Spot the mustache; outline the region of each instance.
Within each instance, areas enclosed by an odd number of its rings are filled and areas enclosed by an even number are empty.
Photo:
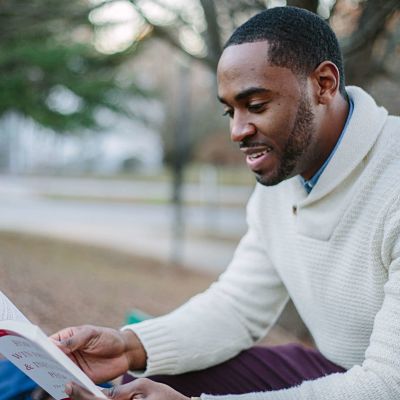
[[[271,147],[268,143],[262,142],[256,142],[249,140],[244,140],[240,142],[239,143],[239,147],[240,149],[244,148],[261,147]]]

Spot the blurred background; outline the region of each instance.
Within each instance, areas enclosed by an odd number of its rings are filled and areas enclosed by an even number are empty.
[[[50,332],[67,325],[90,323],[113,326],[121,326],[130,310],[139,308],[153,315],[164,313],[207,286],[227,265],[241,236],[245,231],[245,205],[255,183],[236,147],[229,142],[228,124],[216,99],[216,67],[223,43],[237,26],[265,7],[292,5],[315,11],[329,22],[341,41],[345,62],[347,84],[361,85],[393,114],[400,114],[400,0],[115,0],[1,0],[0,8],[0,288],[34,321]]]

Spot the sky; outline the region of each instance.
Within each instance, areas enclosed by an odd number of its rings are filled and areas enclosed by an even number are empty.
[[[132,3],[127,0],[115,0],[91,12],[89,16],[90,21],[98,27],[96,30],[95,45],[98,51],[108,54],[123,51],[139,36],[144,32],[146,25],[141,17],[135,9]],[[141,0],[136,2],[141,8],[149,20],[155,24],[166,25],[173,23],[174,19],[174,13],[167,10],[177,10],[195,23],[197,32],[190,29],[182,29],[179,38],[184,48],[190,53],[198,55],[204,55],[205,51],[205,47],[199,34],[205,28],[202,16],[202,11],[197,0]],[[320,0],[319,13],[326,18],[329,16],[329,11],[336,0]],[[266,0],[266,4],[270,7],[286,5],[286,0]],[[97,4],[102,0],[90,0],[92,4]]]

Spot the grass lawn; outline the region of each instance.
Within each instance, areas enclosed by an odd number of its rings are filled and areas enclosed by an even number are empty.
[[[179,270],[155,261],[111,251],[100,248],[52,239],[14,233],[0,232],[0,289],[36,324],[40,325],[47,333],[51,333],[63,327],[87,323],[115,327],[121,326],[128,311],[137,307],[153,315],[160,315],[171,310],[195,293],[204,290],[215,277],[188,270]]]
[[[152,315],[161,315],[172,310],[193,295],[206,289],[216,276],[185,269],[177,269],[159,262],[97,247],[30,235],[8,232],[0,232],[0,288],[21,310],[34,323],[40,326],[46,333],[50,334],[62,328],[86,323],[117,328],[123,324],[128,310],[140,309]],[[263,340],[263,344],[277,344],[302,341],[306,344],[311,343],[307,335],[301,340],[280,326],[276,326],[270,332],[267,338]],[[294,332],[298,323],[293,311],[284,313],[282,324]],[[304,336],[301,330],[299,336]]]

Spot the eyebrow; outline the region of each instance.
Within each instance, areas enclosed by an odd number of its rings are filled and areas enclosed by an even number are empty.
[[[265,94],[271,92],[271,90],[261,87],[250,87],[235,95],[235,101],[240,101],[249,97],[256,94]],[[222,97],[218,96],[217,96],[219,101],[222,103],[226,104],[226,102]]]

